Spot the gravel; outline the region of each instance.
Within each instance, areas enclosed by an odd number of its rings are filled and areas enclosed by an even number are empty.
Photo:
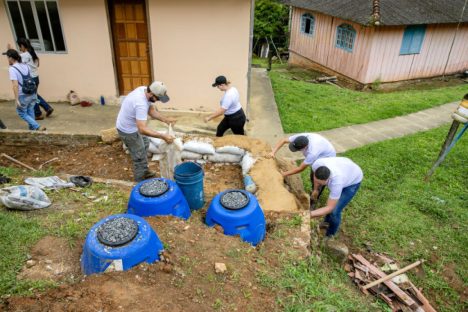
[[[156,197],[161,195],[165,193],[169,188],[168,184],[163,180],[155,179],[152,180],[147,182],[141,185],[139,191],[143,196],[152,197]]]
[[[134,220],[127,218],[123,217],[119,217],[108,221],[99,226],[97,232],[98,240],[102,243],[108,246],[120,246],[126,244],[134,239],[138,232],[138,224]]]
[[[248,196],[247,196],[243,193],[239,191],[231,191],[224,194],[221,198],[221,203],[225,208],[232,209],[239,209],[244,207],[248,204],[249,200]]]

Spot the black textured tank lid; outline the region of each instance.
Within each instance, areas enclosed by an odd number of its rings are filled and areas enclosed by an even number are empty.
[[[99,241],[103,244],[107,246],[114,247],[122,246],[127,244],[133,240],[136,236],[138,232],[138,225],[136,221],[132,219],[124,217],[119,217],[107,221],[100,225],[97,230],[97,237]]]
[[[232,190],[234,191],[229,191],[222,195],[220,201],[222,206],[228,209],[233,210],[238,210],[243,208],[247,206],[249,202],[249,198],[247,194],[246,195],[243,191],[237,190]]]
[[[147,197],[155,197],[160,196],[167,192],[169,188],[169,186],[166,181],[165,181],[161,179],[153,179],[149,181],[142,184],[139,189],[140,194]]]

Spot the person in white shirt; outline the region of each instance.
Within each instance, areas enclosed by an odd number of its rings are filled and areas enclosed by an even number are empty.
[[[341,221],[342,211],[348,204],[356,194],[361,184],[363,177],[363,173],[360,167],[347,157],[331,157],[329,158],[321,158],[314,162],[312,166],[314,173],[314,185],[313,196],[318,196],[319,186],[328,186],[330,192],[326,206],[315,210],[312,210],[310,214],[312,218],[325,216],[325,221],[329,225],[325,236],[329,237],[334,236],[338,231]]]
[[[272,151],[271,155],[273,158],[283,145],[288,144],[289,148],[291,152],[296,152],[301,151],[305,158],[299,166],[287,171],[282,172],[283,177],[285,177],[303,172],[308,166],[312,167],[312,165],[317,159],[328,157],[336,157],[336,151],[332,144],[327,139],[320,135],[315,133],[302,133],[300,134],[294,135],[284,139],[280,140]],[[319,188],[319,195],[314,199],[311,195],[310,208],[314,207],[324,187]],[[312,186],[314,186],[313,171],[311,169],[310,178]]]
[[[221,91],[225,92],[220,102],[220,108],[209,116],[204,119],[207,122],[215,118],[224,114],[224,118],[217,127],[216,136],[221,138],[227,130],[231,129],[234,134],[239,135],[245,135],[244,126],[246,121],[246,117],[239,100],[240,96],[238,90],[234,87],[230,85],[230,83],[225,76],[218,76],[212,86],[212,87],[216,87]]]
[[[20,50],[20,55],[23,63],[28,65],[30,70],[31,76],[34,80],[38,89],[39,85],[39,74],[38,76],[39,59],[34,49],[31,45],[29,40],[25,38],[20,38],[16,41]],[[36,103],[34,108],[35,116],[35,120],[43,120],[44,118],[41,111],[40,106],[46,111],[46,117],[49,117],[53,112],[54,110],[38,93]]]
[[[29,68],[26,64],[21,63],[21,58],[18,52],[13,49],[9,49],[3,54],[7,56],[9,64],[9,77],[12,82],[12,87],[15,99],[16,109],[18,116],[28,124],[29,130],[46,130],[45,128],[40,126],[35,120],[34,115],[34,106],[36,102],[36,92],[28,93],[23,92],[24,78],[28,80],[32,79]]]
[[[133,167],[134,177],[137,182],[154,177],[155,173],[148,171],[147,151],[149,146],[149,139],[146,137],[153,137],[162,139],[168,143],[172,143],[174,138],[167,134],[156,132],[147,126],[147,122],[148,116],[161,121],[167,124],[174,124],[177,120],[166,117],[159,113],[152,104],[158,101],[165,103],[169,101],[166,87],[163,82],[155,81],[149,86],[142,86],[137,88],[127,95],[123,101],[116,122],[116,127],[119,135],[124,144],[128,147],[133,163]]]

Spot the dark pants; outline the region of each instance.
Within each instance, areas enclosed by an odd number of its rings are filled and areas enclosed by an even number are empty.
[[[229,115],[225,115],[223,120],[220,123],[217,128],[216,136],[218,137],[222,137],[226,130],[231,129],[234,134],[241,135],[245,135],[244,128],[245,123],[246,121],[246,117],[244,112],[242,108],[240,110],[233,114]]]
[[[118,133],[121,139],[128,149],[133,162],[133,167],[134,179],[138,182],[144,180],[145,176],[148,172],[148,167],[147,152],[150,142],[148,138],[142,135],[138,132],[133,133],[129,134],[122,132],[118,129]]]
[[[36,117],[38,117],[42,115],[40,108],[41,106],[47,112],[49,112],[52,108],[38,93],[37,96],[37,101],[34,107],[35,118]],[[37,89],[39,85],[39,77],[35,77],[33,78],[36,83]]]
[[[360,187],[361,183],[358,183],[347,187],[343,189],[340,197],[333,211],[325,217],[325,222],[329,222],[329,226],[326,233],[326,236],[331,236],[335,235],[338,231],[341,222],[341,218],[342,212],[355,195]]]

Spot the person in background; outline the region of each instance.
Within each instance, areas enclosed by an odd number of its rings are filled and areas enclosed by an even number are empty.
[[[9,64],[9,77],[12,82],[12,87],[15,99],[16,109],[18,116],[22,119],[27,122],[30,130],[47,130],[42,127],[35,121],[34,114],[34,107],[37,97],[37,93],[33,91],[30,95],[23,92],[23,88],[24,78],[31,80],[30,71],[28,65],[21,63],[21,58],[18,52],[13,49],[9,49],[4,54],[7,56]]]
[[[175,124],[176,120],[162,115],[157,110],[152,104],[158,101],[165,103],[169,101],[169,97],[167,94],[167,88],[162,82],[154,81],[151,85],[138,87],[127,95],[123,101],[116,122],[116,126],[119,136],[124,144],[128,147],[133,163],[134,180],[138,182],[157,176],[154,172],[150,172],[148,167],[147,152],[150,142],[148,137],[151,137],[163,139],[166,143],[171,144],[174,139],[172,136],[152,130],[147,125],[148,116],[161,121],[167,124]]]
[[[25,38],[20,38],[16,41],[21,52],[20,55],[23,63],[28,65],[30,70],[31,76],[36,83],[37,88],[39,87],[39,83],[38,68],[40,64],[39,59],[34,49],[31,45],[29,40]],[[35,120],[44,120],[40,107],[44,109],[46,113],[46,117],[49,117],[53,112],[54,110],[38,93],[36,103],[34,108],[35,116]],[[10,44],[8,48],[11,48]]]
[[[246,117],[239,100],[240,96],[238,90],[234,87],[230,85],[230,83],[225,76],[218,76],[212,86],[213,87],[217,87],[219,90],[225,92],[220,102],[221,107],[209,116],[204,119],[207,122],[215,118],[224,114],[224,118],[217,127],[216,136],[218,137],[222,137],[227,129],[231,129],[234,134],[241,135],[245,135],[244,126],[246,121]]]

